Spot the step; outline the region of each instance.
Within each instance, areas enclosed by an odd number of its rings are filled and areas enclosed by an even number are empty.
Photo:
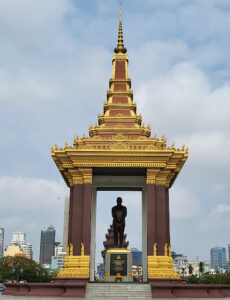
[[[86,299],[104,299],[108,298],[113,299],[124,299],[122,298],[131,299],[152,299],[151,294],[151,286],[148,284],[143,284],[121,283],[89,283],[87,284],[86,293]]]

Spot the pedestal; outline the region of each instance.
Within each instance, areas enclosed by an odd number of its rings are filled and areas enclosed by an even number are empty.
[[[105,281],[108,282],[133,282],[132,271],[132,254],[130,250],[121,248],[113,248],[115,249],[110,249],[106,252],[105,259]]]

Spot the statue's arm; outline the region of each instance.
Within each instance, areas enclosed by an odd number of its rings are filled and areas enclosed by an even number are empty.
[[[124,205],[122,213],[123,217],[122,216],[122,221],[124,221],[127,215],[127,209]]]
[[[112,217],[115,218],[115,213],[114,208],[113,206],[111,213],[112,213]]]
[[[126,218],[127,214],[127,208],[125,206],[124,216],[124,220]]]

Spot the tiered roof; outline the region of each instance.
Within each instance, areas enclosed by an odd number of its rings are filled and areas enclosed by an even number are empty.
[[[109,89],[107,92],[107,100],[104,104],[103,110],[103,114],[98,114],[98,122],[95,126],[89,125],[89,138],[84,135],[80,140],[77,134],[74,138],[73,146],[70,146],[66,143],[64,148],[59,148],[56,144],[54,150],[51,146],[51,154],[57,166],[68,186],[74,184],[73,176],[80,176],[77,171],[81,172],[82,168],[100,168],[104,167],[137,168],[146,168],[150,179],[150,183],[171,185],[180,171],[188,156],[188,151],[184,146],[180,149],[176,149],[174,144],[168,148],[166,144],[167,140],[164,136],[160,139],[155,135],[151,138],[151,125],[145,127],[142,121],[142,115],[136,113],[136,104],[133,100],[133,92],[131,89],[131,81],[128,74],[128,57],[126,48],[124,46],[123,40],[121,10],[120,15],[118,41],[112,60],[112,77],[109,81]]]

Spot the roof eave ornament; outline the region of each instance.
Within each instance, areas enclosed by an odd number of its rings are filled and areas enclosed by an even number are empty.
[[[122,8],[120,4],[120,18],[119,25],[118,40],[117,46],[114,50],[115,53],[124,53],[124,55],[127,51],[128,50],[124,47],[123,40],[122,24]]]

